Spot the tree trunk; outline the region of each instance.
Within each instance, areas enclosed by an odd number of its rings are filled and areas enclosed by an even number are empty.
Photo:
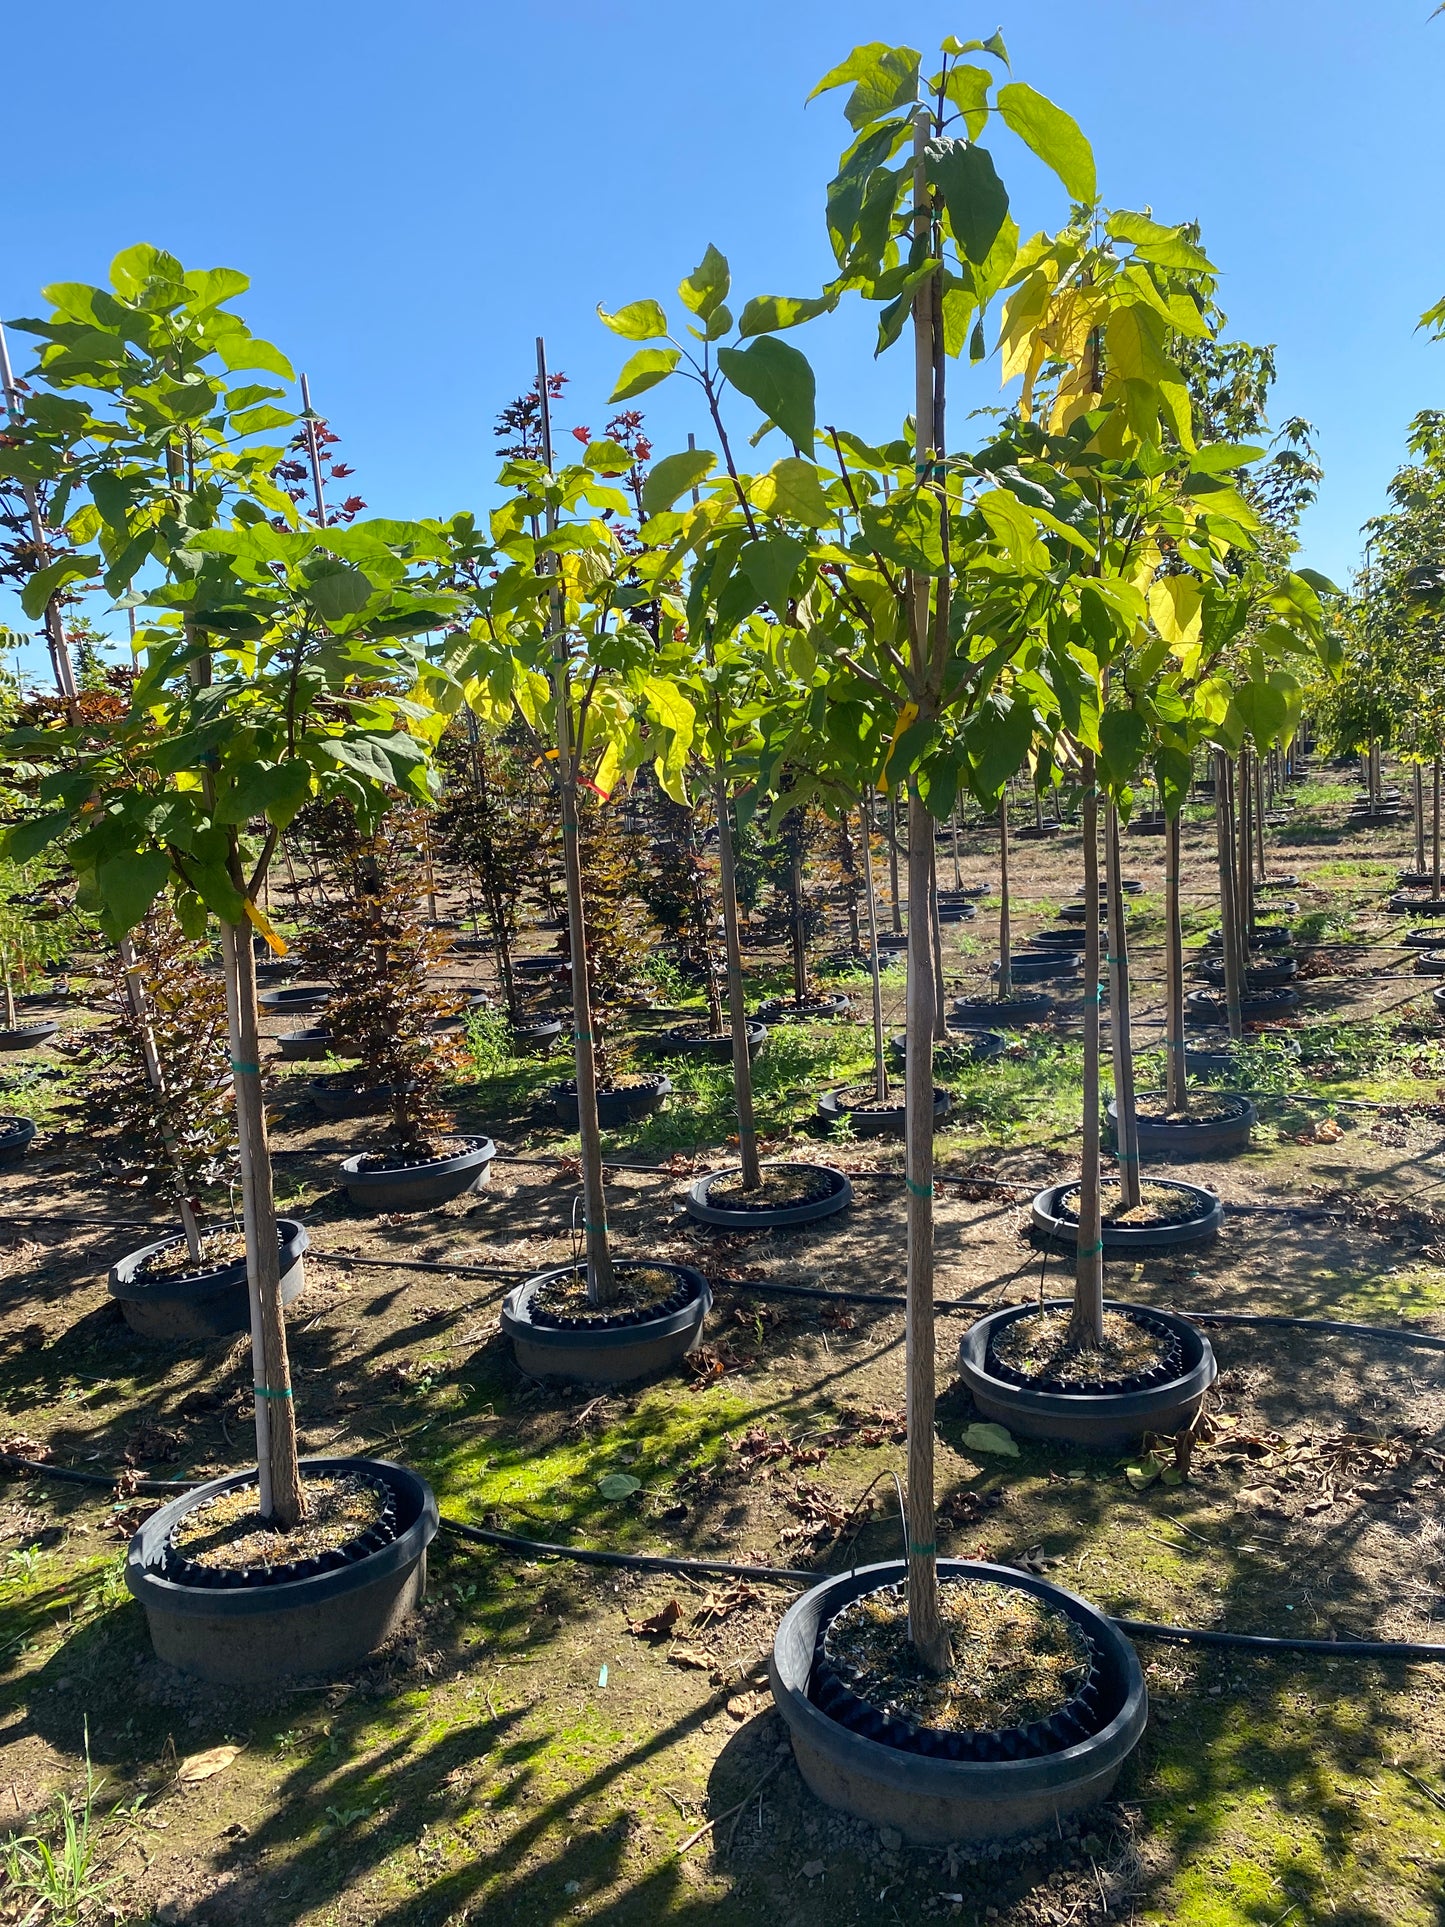
[[[553,691],[556,714],[557,770],[570,949],[588,1303],[597,1306],[611,1303],[617,1293],[609,1245],[597,1099],[596,1055],[586,942],[575,772],[571,734],[570,687],[565,638],[560,631],[560,593],[554,579],[548,620],[554,632]],[[552,461],[549,394],[544,342],[537,337],[537,384],[544,465],[550,473]],[[548,505],[547,534],[556,533],[556,507]]]
[[[889,857],[892,931],[901,935],[902,927],[899,881],[898,823],[896,794],[890,785],[888,800],[887,823],[887,838]]]
[[[1254,837],[1258,882],[1267,881],[1266,860],[1264,784],[1264,764],[1262,758],[1255,756],[1254,806]]]
[[[714,770],[714,795],[718,827],[720,864],[719,880],[727,959],[727,988],[740,1154],[745,1192],[760,1188],[762,1181],[754,1116],[751,1062],[747,1044],[747,1021],[743,981],[731,807],[727,786],[725,762],[720,754]]]
[[[908,945],[905,1146],[907,1190],[907,1303],[906,1308],[908,1493],[907,1498],[909,1635],[924,1667],[938,1677],[949,1672],[953,1656],[939,1601],[934,1483],[935,1365],[933,1250],[933,1064],[934,980],[931,966],[929,902],[935,840],[934,824],[911,782],[908,835]],[[929,276],[913,294],[916,452],[930,463],[938,451],[936,400],[941,400],[941,364],[936,365],[936,276]],[[932,121],[927,109],[918,110],[913,127],[913,201],[915,238],[926,250],[932,241],[932,204],[926,153]],[[912,600],[914,672],[926,676],[933,646],[928,578],[912,576],[907,584]],[[939,623],[946,619],[947,575],[937,584]],[[946,507],[940,519],[946,541]]]
[[[1082,752],[1083,891],[1085,907],[1085,977],[1083,1015],[1083,1132],[1074,1307],[1070,1327],[1070,1341],[1087,1347],[1101,1344],[1103,1332],[1103,1278],[1100,1152],[1100,995],[1098,835],[1098,812],[1095,758],[1092,751]]]
[[[962,882],[960,860],[960,806],[955,802],[951,820],[951,832],[953,879],[954,888],[957,893],[962,890]]]
[[[1131,1029],[1130,980],[1122,885],[1118,810],[1111,800],[1106,808],[1106,891],[1108,903],[1109,969],[1113,1073],[1116,1115],[1115,1142],[1122,1194],[1130,1209],[1140,1203],[1140,1162]]]
[[[1425,875],[1425,821],[1423,767],[1417,762],[1413,768],[1413,793],[1415,844],[1415,867],[1417,876]]]
[[[1223,751],[1216,751],[1216,781],[1215,812],[1221,912],[1221,944],[1228,1026],[1231,1038],[1242,1039],[1241,991],[1241,959],[1234,875],[1233,796],[1233,773],[1230,760]]]
[[[999,966],[997,984],[997,995],[1000,1000],[1006,1000],[1012,996],[1013,986],[1011,971],[1011,923],[1010,900],[1008,804],[1006,793],[999,803],[1000,848]]]
[[[143,1063],[148,1083],[159,1100],[165,1096],[165,1075],[156,1043],[146,993],[132,939],[129,935],[120,940],[119,952],[127,998],[140,1041]],[[172,1165],[180,1217],[190,1258],[199,1264],[203,1256],[200,1232],[191,1198],[188,1192],[179,1149],[170,1130],[162,1125],[163,1140]],[[12,1030],[16,1025],[9,969],[7,963],[4,980],[7,1024]]]
[[[1432,783],[1432,896],[1438,900],[1442,893],[1442,813],[1441,809],[1442,759],[1438,754],[1433,758]]]
[[[929,865],[930,886],[928,902],[930,943],[934,976],[934,1041],[946,1041],[948,1036],[946,1004],[946,988],[944,976],[936,867],[935,832],[930,818]]]
[[[1238,760],[1239,801],[1237,822],[1236,893],[1241,920],[1240,947],[1246,963],[1255,923],[1253,895],[1252,814],[1251,756],[1248,744],[1241,747]]]
[[[279,1244],[259,1056],[259,1033],[254,955],[248,926],[221,924],[233,1086],[238,1130],[240,1171],[250,1304],[260,1512],[286,1529],[298,1524],[307,1511],[298,1462],[294,1397],[292,1392],[284,1313],[280,1296]]]
[[[1188,1095],[1184,1014],[1184,972],[1181,906],[1181,817],[1179,809],[1166,817],[1166,927],[1165,931],[1167,1002],[1166,1033],[1166,1103],[1170,1112],[1188,1112]]]
[[[855,849],[849,814],[845,809],[839,819],[846,914],[848,921],[851,954],[857,957],[861,952],[861,934],[859,912],[858,878]]]
[[[889,1093],[879,960],[876,899],[873,875],[871,802],[865,800],[861,813],[863,839],[865,895],[869,941],[875,1080],[875,1094],[879,1105],[887,1103]]]
[[[802,844],[804,829],[803,815],[799,811],[795,833],[790,836],[790,854],[791,944],[795,999],[800,1007],[807,1001],[808,983],[804,916]]]

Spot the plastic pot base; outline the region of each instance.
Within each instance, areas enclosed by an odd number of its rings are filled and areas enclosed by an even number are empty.
[[[713,1297],[704,1275],[691,1267],[658,1264],[654,1268],[670,1271],[695,1282],[695,1295],[682,1307],[636,1323],[588,1330],[538,1325],[531,1318],[530,1303],[540,1284],[574,1269],[568,1265],[537,1274],[512,1289],[503,1300],[500,1317],[502,1330],[511,1341],[518,1366],[536,1378],[559,1377],[593,1383],[626,1383],[674,1365],[698,1343]]]
[[[852,1599],[904,1576],[898,1563],[866,1567],[822,1581],[791,1606],[778,1628],[770,1662],[770,1680],[776,1706],[788,1729],[799,1771],[812,1792],[826,1804],[876,1826],[893,1826],[915,1845],[934,1845],[969,1840],[991,1840],[1055,1830],[1063,1819],[1105,1800],[1147,1725],[1148,1697],[1138,1658],[1124,1636],[1089,1603],[1036,1576],[975,1562],[940,1559],[940,1575],[996,1581],[1031,1593],[1075,1618],[1098,1651],[1105,1718],[1098,1734],[1056,1753],[1007,1761],[953,1761],[905,1751],[852,1731],[825,1713],[808,1695],[821,1625]]]
[[[1171,1435],[1191,1424],[1218,1372],[1210,1342],[1182,1316],[1154,1307],[1134,1307],[1120,1301],[1106,1301],[1106,1309],[1142,1311],[1170,1328],[1181,1343],[1183,1362],[1179,1376],[1142,1390],[1104,1393],[1042,1391],[997,1377],[987,1364],[989,1345],[1000,1329],[1035,1310],[1034,1305],[1008,1307],[988,1314],[973,1324],[960,1341],[958,1371],[978,1411],[1016,1435],[1104,1451],[1124,1450],[1148,1432]],[[1047,1301],[1045,1309],[1069,1309],[1069,1300]]]
[[[1223,1225],[1224,1207],[1219,1199],[1201,1187],[1176,1180],[1152,1178],[1149,1182],[1188,1193],[1208,1208],[1200,1216],[1180,1223],[1152,1226],[1103,1224],[1101,1236],[1106,1256],[1209,1242]],[[1034,1197],[1031,1207],[1032,1229],[1041,1240],[1055,1246],[1076,1247],[1078,1235],[1077,1221],[1061,1214],[1061,1198],[1076,1187],[1072,1181],[1046,1188]]]
[[[834,1184],[828,1195],[794,1205],[782,1205],[766,1209],[730,1208],[709,1203],[709,1192],[721,1179],[735,1176],[738,1166],[700,1176],[691,1184],[685,1202],[686,1211],[696,1221],[711,1226],[735,1231],[781,1229],[813,1223],[846,1209],[852,1203],[853,1189],[846,1174],[832,1167],[809,1165],[796,1166],[784,1163],[782,1168],[799,1168],[826,1173]],[[764,1162],[763,1170],[780,1167]]]
[[[303,1470],[314,1474],[358,1472],[385,1480],[396,1496],[397,1534],[387,1545],[345,1566],[283,1583],[216,1589],[181,1585],[159,1571],[166,1537],[178,1520],[208,1498],[249,1482],[245,1473],[215,1480],[161,1507],[132,1538],[126,1558],[125,1581],[145,1612],[156,1656],[186,1674],[223,1685],[266,1686],[278,1678],[332,1674],[358,1664],[404,1623],[425,1591],[426,1549],[438,1528],[437,1506],[430,1487],[414,1473],[385,1461],[356,1458],[302,1460]]]
[[[250,1330],[250,1301],[246,1260],[241,1258],[192,1278],[148,1279],[141,1267],[146,1258],[184,1242],[179,1233],[126,1254],[109,1270],[109,1293],[119,1301],[126,1323],[141,1336],[164,1343],[204,1343]],[[304,1252],[310,1247],[306,1227],[292,1219],[277,1220],[280,1237],[280,1291],[282,1306],[289,1306],[304,1288]]]
[[[477,1135],[466,1139],[467,1149],[455,1155],[412,1166],[361,1168],[371,1153],[357,1153],[341,1161],[342,1182],[351,1203],[367,1210],[384,1211],[424,1209],[447,1201],[487,1181],[496,1149],[491,1139]]]

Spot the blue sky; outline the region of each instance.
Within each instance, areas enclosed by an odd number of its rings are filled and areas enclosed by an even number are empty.
[[[101,280],[113,252],[144,238],[193,265],[236,265],[254,282],[239,309],[306,369],[372,510],[406,515],[485,506],[494,469],[492,417],[529,380],[537,332],[573,380],[560,420],[599,428],[624,346],[599,326],[593,307],[671,292],[710,240],[731,257],[736,292],[811,293],[832,266],[822,225],[823,190],[846,132],[837,95],[803,106],[815,79],[859,41],[884,38],[934,50],[943,34],[1005,32],[1016,73],[1072,111],[1093,141],[1106,200],[1202,223],[1234,334],[1279,346],[1275,415],[1304,414],[1316,424],[1327,480],[1304,529],[1306,561],[1347,577],[1416,410],[1445,400],[1445,351],[1414,332],[1419,313],[1445,290],[1441,233],[1445,21],[1429,22],[1430,0],[1217,0],[1188,10],[1152,0],[985,0],[986,10],[892,0],[735,0],[724,10],[633,0],[512,0],[512,5],[251,0],[241,11],[182,0],[74,0],[61,16],[28,6],[7,22],[7,183],[0,314],[35,313],[48,280]],[[878,434],[908,405],[907,357],[871,362],[871,323],[856,309],[792,335],[818,368],[821,415]],[[1026,230],[1063,216],[1060,192],[1002,130],[991,142]],[[683,444],[695,420],[688,393],[673,384],[642,399],[659,455]],[[955,411],[996,398],[996,367],[961,384]]]

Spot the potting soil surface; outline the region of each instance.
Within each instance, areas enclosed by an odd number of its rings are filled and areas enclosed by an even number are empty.
[[[1067,1310],[1041,1310],[1011,1320],[997,1335],[992,1347],[995,1356],[1026,1379],[1044,1378],[1081,1388],[1145,1375],[1157,1368],[1164,1358],[1165,1345],[1160,1333],[1126,1314],[1105,1310],[1101,1345],[1075,1341],[1070,1335],[1071,1315]]]
[[[302,1483],[306,1514],[296,1525],[284,1529],[262,1517],[254,1484],[223,1493],[184,1515],[172,1534],[176,1548],[190,1561],[214,1569],[239,1569],[291,1564],[348,1545],[378,1523],[384,1511],[384,1495],[375,1482],[352,1476],[307,1476]]]
[[[741,1171],[721,1177],[709,1186],[706,1198],[709,1205],[731,1210],[771,1210],[818,1201],[834,1194],[835,1180],[813,1164],[774,1164],[763,1167],[761,1189],[745,1190]]]
[[[1091,1648],[1069,1616],[1019,1588],[987,1582],[944,1577],[939,1584],[939,1613],[950,1643],[952,1665],[939,1677],[927,1672],[909,1636],[909,1605],[904,1591],[892,1588],[868,1593],[844,1607],[829,1624],[828,1648],[850,1688],[869,1705],[937,1731],[992,1732],[1049,1718],[1072,1698],[1088,1674]]]
[[[620,1312],[647,1311],[663,1303],[677,1291],[680,1281],[675,1272],[645,1265],[631,1265],[614,1271],[614,1290],[607,1302],[595,1305],[589,1300],[586,1268],[566,1272],[549,1279],[537,1288],[532,1301],[534,1306],[553,1315],[576,1319],[608,1319]]]

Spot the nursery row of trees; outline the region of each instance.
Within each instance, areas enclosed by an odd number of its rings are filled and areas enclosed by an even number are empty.
[[[546,780],[566,885],[590,1298],[603,1304],[613,1289],[596,1106],[597,1065],[582,878],[587,813],[619,796],[644,763],[680,813],[706,798],[717,842],[745,1182],[758,1185],[734,872],[740,830],[810,806],[867,840],[869,799],[903,792],[908,814],[906,900],[916,909],[933,892],[936,836],[965,795],[990,812],[1021,770],[1041,793],[1062,787],[1082,810],[1084,904],[1099,900],[1099,828],[1110,851],[1146,780],[1163,799],[1177,912],[1179,815],[1200,757],[1266,753],[1292,735],[1306,689],[1334,664],[1325,581],[1289,566],[1289,524],[1311,482],[1299,435],[1270,454],[1234,431],[1261,363],[1220,347],[1215,271],[1196,232],[1100,202],[1090,146],[1070,116],[1009,74],[1003,43],[946,40],[932,76],[909,48],[860,47],[819,86],[844,89],[851,136],[826,197],[836,276],[805,296],[755,295],[734,312],[728,261],[710,245],[669,304],[638,297],[601,318],[631,348],[611,400],[624,405],[665,379],[692,384],[698,436],[650,464],[615,434],[556,450],[549,416],[555,386],[538,343],[533,452],[508,456],[490,515],[340,520],[275,477],[293,428],[290,363],[234,312],[246,278],[138,246],[116,257],[107,287],[52,286],[46,316],[17,324],[41,344],[0,453],[18,537],[9,551],[26,611],[56,643],[58,711],[11,736],[35,805],[9,836],[17,860],[61,847],[101,928],[122,944],[163,895],[190,939],[220,927],[254,1316],[263,1510],[288,1524],[301,1512],[259,1053],[253,930],[281,949],[261,899],[281,837],[303,809],[340,809],[364,842],[396,808],[432,808],[457,757],[483,772],[465,805],[454,781],[444,834],[466,839],[498,739],[525,741]],[[914,1640],[931,1665],[946,1659],[933,1582],[933,1050],[940,1017],[928,918],[909,916],[907,1070],[910,1615]],[[872,303],[881,354],[902,341],[914,367],[912,413],[882,444],[820,414],[812,366],[787,334],[849,300]],[[101,714],[85,708],[63,659],[64,599],[94,590],[135,615],[135,683]],[[1087,915],[1079,1332],[1103,1329],[1099,1175],[1099,925]],[[1053,169],[1071,205],[1057,231],[1022,238],[984,131],[1010,134]],[[950,415],[953,374],[999,353],[1009,401],[991,415]],[[1182,1039],[1182,964],[1171,947],[1171,1030]],[[763,440],[783,451],[759,468],[747,456]]]

